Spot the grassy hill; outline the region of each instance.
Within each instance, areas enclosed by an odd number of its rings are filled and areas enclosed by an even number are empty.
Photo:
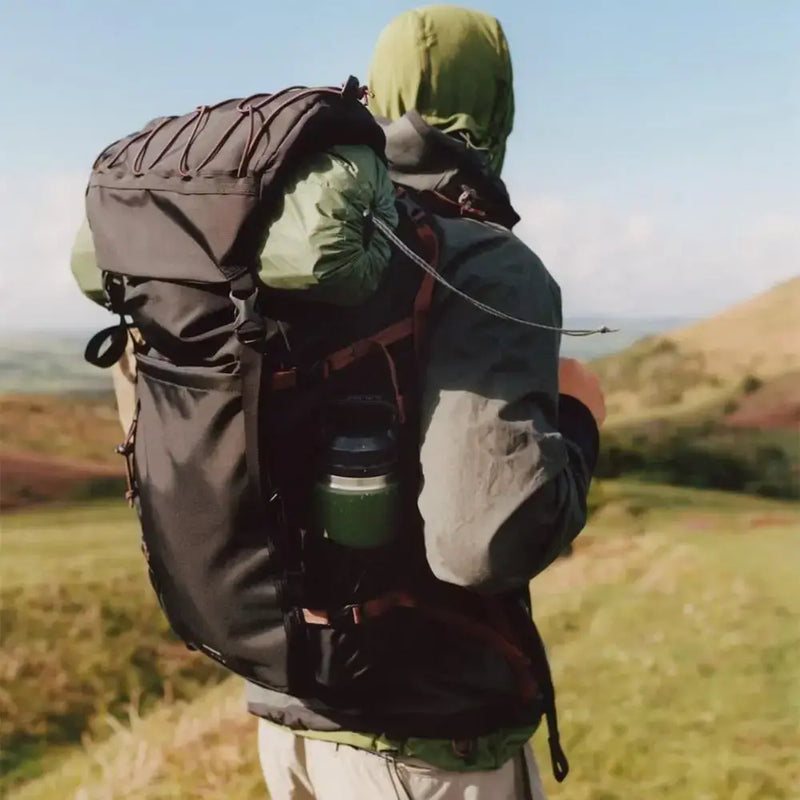
[[[669,333],[669,337],[678,345],[704,354],[711,374],[723,379],[727,377],[737,379],[743,375],[750,374],[765,379],[800,369],[800,277],[796,277],[769,290],[712,318]]]
[[[0,693],[0,736],[3,746],[0,795],[3,787],[42,774],[85,736],[104,738],[119,727],[119,720],[153,709],[159,700],[173,701],[196,696],[200,689],[223,678],[222,671],[207,659],[199,660],[171,635],[146,578],[135,514],[120,501],[7,515],[3,521],[3,557],[0,563],[0,593],[3,689]]]
[[[619,353],[604,357],[594,362],[607,394],[610,424],[629,424],[659,417],[720,416],[733,412],[736,403],[755,390],[776,381],[783,382],[782,402],[795,410],[800,406],[800,343],[800,281],[798,277],[710,319],[663,334],[647,337]]]
[[[604,476],[637,475],[648,480],[800,498],[800,329],[800,278],[794,279],[704,322],[639,341],[630,348],[594,362],[606,392],[609,415],[604,434],[599,473]]]
[[[799,796],[800,706],[800,589],[798,585],[800,510],[793,505],[747,497],[611,482],[594,494],[594,520],[576,543],[574,555],[557,563],[532,583],[535,611],[553,660],[564,742],[574,769],[564,786],[546,780],[552,800],[627,800],[639,796],[670,800],[791,800]],[[191,655],[168,635],[143,573],[134,523],[127,511],[116,505],[10,515],[4,523],[2,659],[4,678],[13,688],[0,709],[6,757],[15,770],[4,779],[10,800],[161,800],[174,797],[264,798],[255,749],[255,722],[244,713],[241,680],[228,678],[202,657]],[[543,732],[534,737],[544,775],[548,773]]]
[[[121,441],[122,433],[112,393],[93,396],[28,395],[18,394],[0,396],[0,450],[35,453],[43,456],[104,464],[117,464],[120,460],[113,448]]]

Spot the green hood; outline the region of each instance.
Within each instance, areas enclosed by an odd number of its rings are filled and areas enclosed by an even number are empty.
[[[369,72],[370,108],[376,116],[396,120],[411,110],[416,110],[428,124],[448,134],[459,134],[471,148],[486,151],[495,174],[500,175],[505,155],[506,141],[512,129],[514,112],[512,69],[508,45],[500,23],[491,16],[450,5],[434,5],[406,12],[395,19],[380,35]]]

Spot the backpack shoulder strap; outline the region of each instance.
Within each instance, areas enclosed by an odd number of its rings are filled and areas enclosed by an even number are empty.
[[[411,315],[363,339],[352,343],[326,356],[311,369],[311,379],[327,378],[330,374],[350,366],[365,356],[375,353],[377,347],[387,353],[386,348],[411,336],[414,341],[415,352],[420,357],[427,333],[427,324],[435,286],[435,278],[426,272],[422,279],[414,301]],[[399,188],[397,194],[414,226],[421,250],[420,254],[437,272],[440,267],[440,241],[428,214]],[[272,390],[285,390],[295,388],[303,382],[302,369],[294,368],[272,372]]]
[[[418,358],[421,355],[427,332],[427,324],[435,286],[435,279],[432,274],[426,272],[423,277],[414,302],[413,311],[413,329],[414,345]],[[417,235],[424,250],[423,256],[432,267],[438,272],[440,268],[440,243],[439,238],[430,221],[427,213],[418,205],[412,201],[406,200],[410,218],[414,222]]]

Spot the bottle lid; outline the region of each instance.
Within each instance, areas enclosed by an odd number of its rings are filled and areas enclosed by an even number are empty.
[[[351,477],[369,477],[387,474],[396,468],[398,456],[396,439],[391,431],[380,431],[359,434],[347,433],[336,434],[329,443],[325,459],[325,467],[330,474]]]

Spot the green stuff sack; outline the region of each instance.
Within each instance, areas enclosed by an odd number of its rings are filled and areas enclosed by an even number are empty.
[[[394,228],[398,220],[394,199],[394,189],[384,165],[370,148],[361,146],[341,146],[307,159],[288,182],[278,214],[269,227],[266,243],[261,253],[260,279],[268,286],[279,289],[307,291],[310,299],[345,305],[355,305],[367,299],[376,288],[390,257],[390,245],[380,233],[372,231],[364,216],[369,211]]]
[[[373,230],[365,215],[369,211],[394,228],[397,224],[394,189],[384,164],[369,146],[352,145],[335,147],[305,159],[290,176],[272,222],[267,225],[266,242],[260,255],[260,278],[268,287],[306,292],[309,299],[343,305],[356,305],[367,299],[375,289],[390,258],[390,245],[380,233]],[[101,273],[96,264],[94,247],[88,222],[84,220],[75,240],[71,258],[73,276],[84,294],[98,304],[105,303]]]
[[[84,218],[72,249],[70,263],[73,276],[83,294],[91,300],[101,305],[105,305],[106,300],[102,280],[102,275],[96,263],[96,255],[90,227],[87,219]]]

